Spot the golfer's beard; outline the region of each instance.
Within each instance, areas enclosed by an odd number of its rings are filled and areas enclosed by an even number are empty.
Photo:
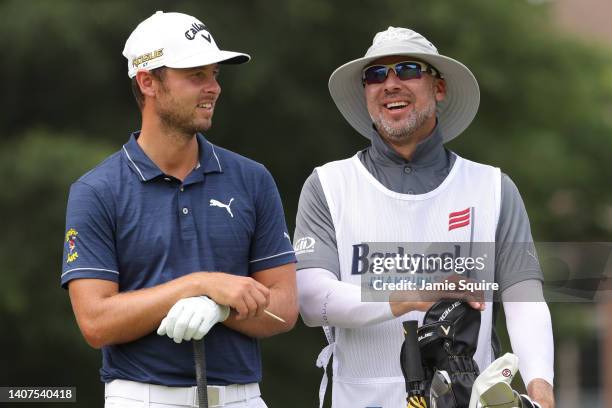
[[[188,138],[192,137],[195,133],[208,130],[210,125],[199,124],[194,121],[193,112],[182,109],[178,103],[173,98],[168,95],[167,97],[157,102],[156,111],[163,127],[174,133],[183,134]]]
[[[386,120],[381,114],[377,118],[372,117],[373,123],[380,134],[391,142],[397,144],[403,144],[409,142],[416,131],[422,127],[436,112],[436,105],[435,100],[431,100],[425,108],[421,110],[414,110],[403,120],[399,122]]]

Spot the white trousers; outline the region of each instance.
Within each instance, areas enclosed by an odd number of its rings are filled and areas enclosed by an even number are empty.
[[[115,380],[105,384],[105,408],[198,408],[197,387],[169,387],[123,380]],[[209,408],[219,407],[238,408],[268,408],[261,397],[258,384],[254,383],[245,385],[215,386],[209,386]]]

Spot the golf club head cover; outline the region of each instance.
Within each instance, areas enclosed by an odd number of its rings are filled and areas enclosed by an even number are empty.
[[[436,370],[445,370],[451,378],[452,390],[437,401],[438,406],[445,407],[468,408],[473,384],[479,373],[479,369],[473,358],[477,345],[481,319],[481,314],[466,303],[459,301],[442,300],[435,303],[425,314],[423,324],[418,330],[418,340],[426,378],[430,380],[426,387],[426,395],[429,395],[429,390],[431,379]]]
[[[481,395],[484,392],[494,385],[500,382],[511,384],[513,378],[518,371],[519,360],[517,356],[511,353],[507,353],[494,361],[478,376],[473,384],[469,408],[476,408]]]

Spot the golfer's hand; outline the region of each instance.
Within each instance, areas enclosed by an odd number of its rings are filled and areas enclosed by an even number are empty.
[[[251,278],[216,272],[206,272],[201,274],[201,278],[205,280],[204,285],[206,291],[204,294],[208,296],[217,303],[227,305],[237,312],[236,319],[241,320],[262,315],[265,308],[269,305],[270,297],[270,291],[266,286]]]
[[[167,315],[162,321],[157,331],[157,335],[166,335],[171,338],[177,343],[181,343],[184,340],[200,340],[206,335],[213,325],[220,321],[224,321],[229,315],[229,307],[217,304],[209,298],[204,296],[186,298],[179,300],[170,310]]]

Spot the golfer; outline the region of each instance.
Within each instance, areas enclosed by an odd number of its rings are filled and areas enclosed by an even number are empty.
[[[263,375],[257,338],[291,330],[297,318],[294,253],[288,236],[280,197],[271,174],[262,165],[210,143],[202,132],[209,130],[221,90],[217,77],[221,65],[246,63],[250,58],[247,54],[219,50],[207,25],[190,15],[158,12],[140,23],[127,39],[123,53],[127,59],[128,73],[142,116],[142,125],[117,152],[71,185],[67,208],[62,287],[68,288],[77,323],[90,346],[102,349],[101,379],[105,384],[106,407],[197,407],[196,378],[191,340],[205,338],[209,407],[265,407],[258,385]],[[264,309],[281,317],[286,323],[271,318]]]
[[[325,368],[333,353],[332,407],[405,407],[406,393],[398,356],[403,336],[401,320],[421,320],[432,302],[362,302],[360,284],[364,276],[371,274],[372,256],[365,245],[372,242],[471,242],[494,243],[494,279],[499,285],[513,350],[520,360],[520,371],[530,396],[544,407],[553,407],[553,343],[550,314],[542,295],[542,274],[533,245],[529,222],[520,194],[511,179],[496,168],[467,160],[445,148],[444,144],[460,135],[475,117],[479,103],[479,88],[473,73],[458,61],[439,54],[435,46],[421,35],[409,29],[391,27],[376,35],[364,57],[348,62],[334,71],[329,80],[330,93],[340,112],[354,129],[372,144],[349,159],[332,162],[317,168],[304,184],[299,203],[294,241],[298,263],[298,289],[301,315],[308,326],[324,326],[330,343],[319,356],[318,365]],[[489,302],[481,311],[481,322],[475,359],[480,369],[485,369],[500,351],[494,333],[494,306]],[[530,302],[510,302],[525,291],[531,293]],[[321,404],[325,391],[327,378],[325,374],[320,390]]]

